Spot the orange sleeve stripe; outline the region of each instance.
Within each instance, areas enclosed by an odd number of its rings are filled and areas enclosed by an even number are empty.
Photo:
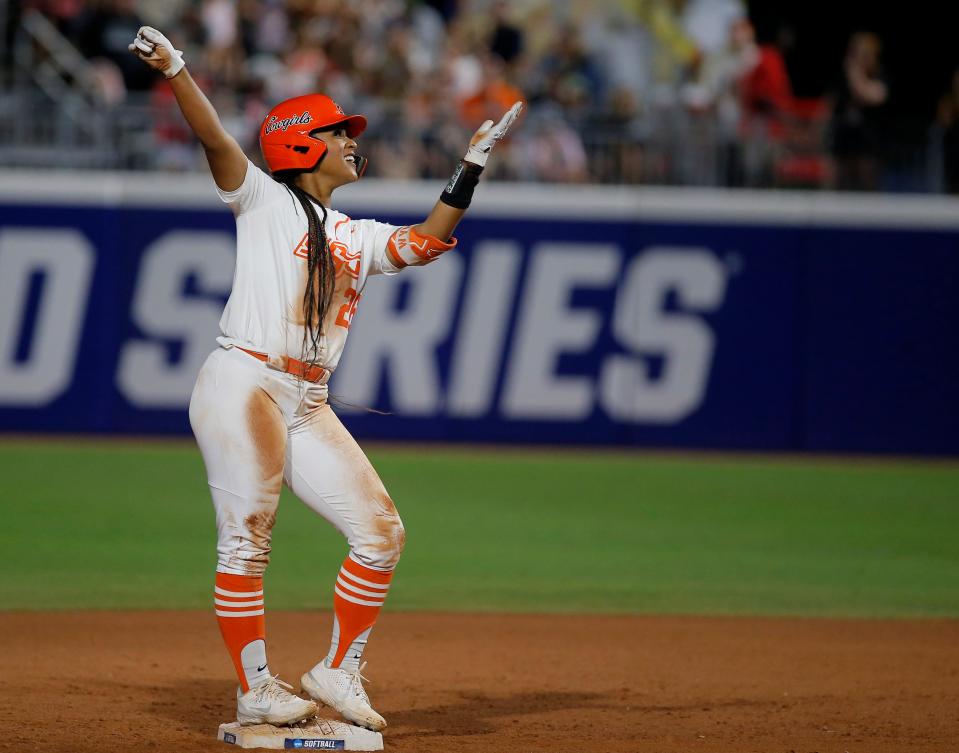
[[[387,251],[387,255],[391,263],[396,267],[401,269],[406,267],[407,263],[403,261],[399,255],[395,245],[395,240],[396,232],[389,239],[386,250]]]
[[[398,268],[402,268],[412,264],[418,265],[430,262],[446,251],[456,246],[458,241],[455,237],[445,242],[436,237],[419,233],[413,226],[404,226],[399,228],[390,236],[386,249],[388,258]]]
[[[411,240],[411,245],[419,256],[426,258],[426,256],[418,251],[421,246],[427,255],[429,250],[442,251],[448,250],[456,246],[458,241],[455,237],[451,238],[449,242],[445,242],[436,237],[419,233],[415,229],[411,228],[410,232]]]

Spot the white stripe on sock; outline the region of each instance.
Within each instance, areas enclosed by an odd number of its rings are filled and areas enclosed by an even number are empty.
[[[336,580],[337,584],[344,588],[347,588],[360,595],[381,598],[381,599],[385,598],[386,594],[385,592],[378,592],[365,590],[358,587],[340,577]]]
[[[264,602],[263,598],[250,600],[227,601],[216,598],[214,600],[215,605],[231,607],[248,607],[263,606]]]
[[[339,575],[344,576],[351,580],[352,580],[361,585],[383,591],[389,590],[390,584],[380,584],[368,581],[353,574],[344,568],[341,568]]]
[[[215,594],[231,597],[236,597],[251,598],[260,596],[264,593],[262,589],[256,591],[240,592],[229,591],[216,586],[214,587]]]
[[[261,609],[259,610],[238,612],[234,612],[215,610],[216,617],[242,617],[263,615],[265,610]]]
[[[384,601],[370,601],[357,598],[344,592],[335,586],[333,591],[342,598],[350,602],[366,606],[374,606],[378,607],[383,605]]]

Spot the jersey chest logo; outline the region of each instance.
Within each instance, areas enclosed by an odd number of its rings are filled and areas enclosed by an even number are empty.
[[[344,273],[353,279],[358,279],[360,271],[360,253],[352,251],[346,244],[339,241],[330,241],[329,246],[333,261],[336,277],[340,278]],[[293,251],[294,256],[304,259],[308,259],[308,234],[305,234]]]
[[[353,279],[358,279],[360,271],[360,253],[351,251],[344,243],[337,241],[331,241],[329,245],[337,277],[344,273]]]

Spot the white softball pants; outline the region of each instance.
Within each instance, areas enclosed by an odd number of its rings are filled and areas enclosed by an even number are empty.
[[[215,510],[218,535],[218,572],[259,576],[267,566],[271,549],[271,535],[283,481],[295,495],[339,530],[347,540],[352,554],[359,562],[373,568],[392,569],[398,561],[405,539],[403,526],[393,502],[366,456],[326,402],[327,386],[305,382],[271,368],[237,348],[218,348],[209,356],[199,373],[190,404],[190,419],[206,468]]]

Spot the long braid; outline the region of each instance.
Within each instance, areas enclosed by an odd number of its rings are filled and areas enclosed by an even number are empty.
[[[294,183],[295,175],[287,175],[278,178],[302,205],[308,221],[307,252],[307,278],[302,305],[304,320],[304,330],[301,348],[301,360],[310,363],[317,360],[326,316],[331,305],[335,289],[335,269],[328,245],[325,229],[327,210],[321,203],[323,218],[321,223],[310,197],[304,190]]]
[[[331,304],[335,289],[335,269],[325,233],[327,210],[321,203],[324,220],[320,222],[309,195],[294,182],[297,173],[274,174],[274,178],[287,187],[303,208],[308,220],[307,282],[302,305],[304,316],[304,333],[301,349],[301,361],[312,362],[316,360],[323,332],[322,327]],[[341,405],[379,415],[393,415],[370,407],[356,405],[342,400],[330,393],[327,400]]]

